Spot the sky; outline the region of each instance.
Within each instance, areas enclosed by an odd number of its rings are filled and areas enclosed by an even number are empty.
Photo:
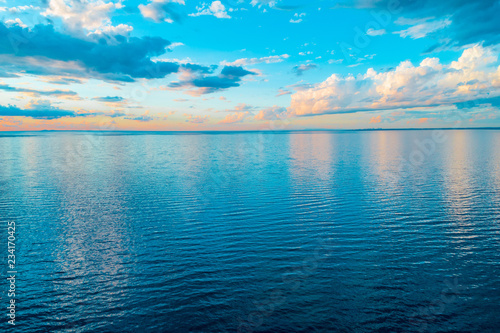
[[[500,127],[500,65],[498,60],[500,39],[500,0],[469,1],[461,0],[422,1],[418,0],[225,0],[204,2],[191,0],[0,0],[0,131],[33,130],[106,130],[207,131],[340,129]]]

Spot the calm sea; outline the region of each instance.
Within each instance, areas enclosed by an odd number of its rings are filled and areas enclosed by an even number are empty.
[[[415,131],[401,131],[183,134],[161,133],[21,132],[0,134],[0,234],[2,283],[0,287],[1,330],[8,328],[7,239],[7,221],[16,223],[16,332],[454,332],[500,332],[500,130]]]

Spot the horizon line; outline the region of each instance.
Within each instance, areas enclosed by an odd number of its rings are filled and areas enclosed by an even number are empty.
[[[28,130],[0,130],[0,135],[3,133],[28,132],[94,132],[103,133],[107,132],[114,133],[126,132],[149,133],[217,133],[278,133],[301,132],[339,132],[362,131],[401,131],[430,130],[500,130],[500,127],[472,127],[450,128],[380,128],[358,129],[293,129],[285,130],[287,129],[272,130],[268,129],[260,130],[108,130],[88,129],[90,130],[74,129]]]

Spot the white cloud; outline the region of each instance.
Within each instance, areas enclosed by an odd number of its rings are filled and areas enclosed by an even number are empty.
[[[432,21],[428,22],[423,22],[404,30],[394,32],[394,34],[398,34],[404,38],[409,37],[413,39],[417,39],[425,37],[430,34],[434,32],[442,29],[448,26],[453,22],[448,18],[444,18],[446,19]]]
[[[181,19],[181,16],[178,12],[176,7],[180,5],[185,5],[184,0],[154,0],[146,5],[141,4],[138,6],[141,13],[143,17],[151,19],[157,22],[165,22],[172,23]]]
[[[9,20],[5,21],[5,24],[8,25],[17,25],[23,28],[25,28],[28,26],[22,22],[19,18],[17,18],[13,20]]]
[[[112,32],[114,28],[118,31],[122,30],[125,25],[121,25],[122,28],[112,27],[110,17],[110,13],[116,9],[122,8],[124,6],[119,2],[105,2],[101,0],[50,0],[46,11],[42,13],[42,15],[61,18],[67,26],[74,30],[86,29],[87,30],[93,32],[103,31],[107,29]]]
[[[125,24],[120,24],[117,26],[112,26],[110,25],[104,26],[94,31],[93,33],[98,34],[120,35],[124,36],[129,34],[133,29],[134,28],[130,26]]]
[[[175,48],[181,46],[182,46],[186,45],[180,42],[175,42],[171,44],[166,48],[171,51]]]
[[[226,18],[228,19],[232,17],[227,14],[227,12],[225,6],[220,2],[222,1],[213,1],[211,5],[208,7],[205,6],[197,7],[198,12],[197,13],[189,14],[189,16],[193,16],[194,17],[204,15],[210,15],[214,16],[218,18]]]
[[[244,58],[238,59],[232,62],[223,62],[223,65],[232,66],[243,66],[256,64],[263,63],[269,64],[272,63],[277,63],[281,62],[290,57],[287,53],[282,55],[270,56],[266,57],[256,58]]]
[[[303,21],[302,17],[306,16],[306,13],[295,13],[293,17],[293,18],[290,19],[290,23],[299,23]]]
[[[277,4],[278,0],[252,0],[251,3],[252,6],[258,6],[259,8],[264,5],[266,5],[270,7],[274,7]]]
[[[363,111],[384,110],[403,108],[432,107],[440,105],[449,105],[479,99],[483,99],[500,96],[500,68],[497,55],[492,48],[484,48],[477,45],[465,50],[460,58],[448,65],[441,64],[438,58],[426,58],[417,67],[408,61],[401,62],[397,68],[391,71],[378,73],[372,68],[368,69],[366,73],[355,76],[351,75],[343,77],[334,74],[325,81],[305,90],[299,91],[293,94],[288,112],[292,115],[307,115],[333,113],[343,113]]]
[[[384,29],[374,30],[376,29],[370,28],[369,28],[366,33],[367,35],[372,36],[378,36],[386,34],[386,30]]]
[[[11,13],[16,14],[26,11],[31,10],[40,10],[40,7],[38,7],[31,5],[22,5],[24,6],[6,7],[0,7],[0,12],[5,12],[7,11]]]
[[[287,117],[287,112],[286,108],[277,106],[275,104],[275,106],[261,110],[254,118],[256,120],[273,120],[282,119]]]

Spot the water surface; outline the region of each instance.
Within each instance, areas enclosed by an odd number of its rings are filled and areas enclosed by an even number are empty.
[[[396,131],[188,134],[157,133],[23,132],[0,134],[0,221],[4,227],[0,245],[6,250],[6,221],[17,222],[18,311],[16,332],[474,332],[500,332],[500,276],[500,130],[465,130],[441,132],[439,142],[433,139],[434,131]],[[6,284],[1,292],[2,309],[6,304]]]

